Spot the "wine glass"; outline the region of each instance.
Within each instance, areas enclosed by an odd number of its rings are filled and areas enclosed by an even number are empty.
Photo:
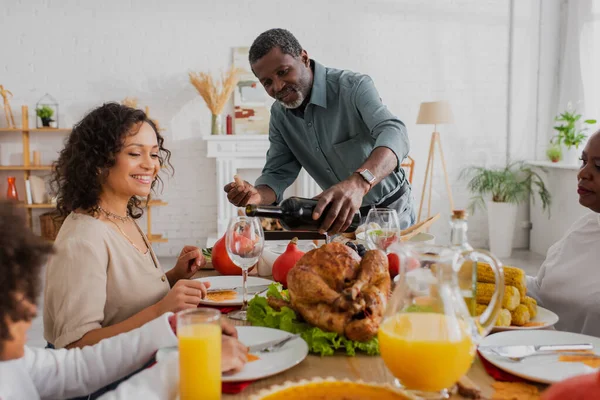
[[[368,247],[372,250],[379,249],[387,253],[389,246],[400,241],[400,225],[397,213],[395,209],[379,208],[370,209],[366,219],[365,237]]]
[[[264,247],[264,233],[259,218],[243,216],[236,216],[231,219],[229,223],[226,235],[226,246],[227,252],[233,263],[242,269],[243,283],[243,305],[241,310],[228,314],[229,318],[246,321],[247,297],[247,278],[249,268],[258,262]]]

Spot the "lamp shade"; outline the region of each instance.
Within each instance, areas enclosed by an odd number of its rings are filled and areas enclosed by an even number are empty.
[[[453,123],[453,115],[449,103],[446,101],[438,101],[434,102],[421,102],[420,108],[416,124],[434,124]]]

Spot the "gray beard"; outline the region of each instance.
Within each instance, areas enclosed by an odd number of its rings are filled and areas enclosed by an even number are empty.
[[[298,99],[292,103],[286,103],[282,101],[278,100],[277,101],[284,107],[288,109],[295,109],[301,106],[305,98],[304,93],[303,95],[302,91],[298,91],[297,93],[298,95]]]

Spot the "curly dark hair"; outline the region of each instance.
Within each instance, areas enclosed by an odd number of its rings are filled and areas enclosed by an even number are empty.
[[[171,152],[163,146],[164,139],[159,132],[155,123],[148,117],[144,111],[116,103],[106,103],[90,112],[78,123],[74,127],[66,142],[65,146],[54,165],[54,171],[50,186],[57,196],[57,209],[61,217],[65,217],[74,210],[81,209],[93,213],[98,212],[98,205],[102,184],[108,175],[109,170],[116,162],[115,158],[123,146],[126,135],[134,135],[138,132],[134,128],[144,122],[148,123],[156,133],[159,149],[159,159],[161,168],[166,165],[173,173],[173,168],[170,162]],[[134,195],[129,201],[127,207],[129,215],[133,218],[138,218],[142,216],[143,212],[140,199]],[[153,191],[157,182],[163,183],[158,175],[150,187]]]
[[[23,212],[12,203],[5,200],[0,200],[0,352],[2,351],[5,341],[12,339],[6,322],[7,317],[14,321],[31,320],[34,316],[21,304],[22,300],[16,298],[16,293],[23,294],[25,299],[35,305],[40,289],[40,278],[41,266],[46,262],[47,256],[53,252],[52,244],[33,234],[26,225],[26,220]]]
[[[249,61],[251,66],[267,54],[275,47],[279,47],[284,54],[288,54],[294,57],[299,57],[303,49],[303,48],[293,34],[287,30],[279,28],[275,28],[261,33],[254,41],[249,50]]]

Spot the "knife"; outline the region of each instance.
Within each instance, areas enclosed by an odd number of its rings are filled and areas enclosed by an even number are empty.
[[[299,334],[294,334],[278,339],[269,341],[254,345],[248,346],[248,352],[250,353],[266,351],[277,349],[281,347],[286,343],[300,336]]]
[[[242,285],[237,287],[225,288],[209,288],[206,293],[214,293],[226,291],[234,291],[238,293],[239,294],[243,294],[243,289]],[[269,288],[270,284],[265,284],[267,285],[261,285],[249,286],[247,287],[247,291],[248,295],[261,293]]]
[[[518,345],[496,346],[480,346],[478,350],[489,351],[499,356],[514,359],[521,359],[536,354],[542,354],[563,351],[574,351],[591,350],[595,347],[589,343],[584,343],[582,344],[573,344],[551,345]]]

